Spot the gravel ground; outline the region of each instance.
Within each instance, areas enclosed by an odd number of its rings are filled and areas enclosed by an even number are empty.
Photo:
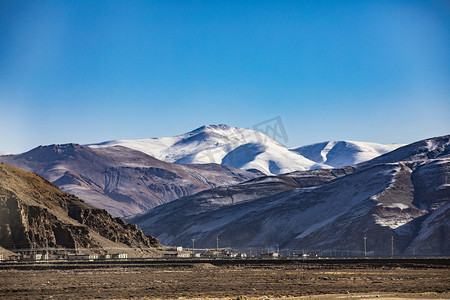
[[[389,299],[450,299],[450,269],[446,266],[379,266],[359,264],[351,265],[288,264],[284,265],[263,264],[259,265],[221,265],[215,266],[209,263],[202,264],[131,266],[114,266],[99,268],[83,268],[75,269],[53,268],[37,270],[11,268],[7,269],[0,269],[0,299],[93,299],[97,298],[116,299],[125,299],[134,298],[151,299],[155,298],[168,299],[186,298],[191,299],[217,298],[234,299],[261,299],[276,298],[299,299],[370,299],[374,298]]]

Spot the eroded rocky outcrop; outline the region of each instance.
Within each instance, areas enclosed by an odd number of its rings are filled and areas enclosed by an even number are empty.
[[[65,193],[51,183],[35,174],[27,172],[5,164],[0,164],[0,246],[12,250],[44,247],[77,249],[81,248],[100,249],[108,247],[152,248],[160,245],[156,238],[147,236],[133,224],[128,224],[120,218],[114,218],[102,209],[98,209],[88,205],[75,196]]]

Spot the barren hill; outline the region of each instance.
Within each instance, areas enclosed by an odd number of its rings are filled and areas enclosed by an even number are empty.
[[[54,185],[38,175],[1,163],[0,168],[0,246],[13,251],[17,249],[28,249],[34,246],[38,248],[47,246],[53,248],[101,248],[150,248],[160,245],[157,239],[146,235],[134,225],[128,224],[120,218],[113,218],[104,210],[95,208],[85,203],[77,197],[64,192]]]

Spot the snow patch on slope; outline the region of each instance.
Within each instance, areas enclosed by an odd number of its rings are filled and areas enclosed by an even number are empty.
[[[407,216],[402,218],[397,215],[390,217],[385,217],[387,216],[382,217],[376,214],[373,215],[373,216],[375,220],[375,223],[382,226],[389,227],[392,229],[395,229],[415,219],[415,218],[411,216]]]
[[[395,203],[388,205],[387,205],[383,207],[392,208],[399,208],[400,210],[404,210],[409,208],[409,206],[405,204],[401,203]],[[377,205],[382,205],[381,203]]]

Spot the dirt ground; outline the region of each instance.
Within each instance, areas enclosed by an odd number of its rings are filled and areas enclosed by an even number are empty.
[[[271,299],[275,298],[294,299],[405,299],[417,298],[424,299],[450,299],[450,271],[448,267],[405,266],[341,265],[296,264],[276,265],[267,264],[255,265],[221,265],[215,266],[209,263],[196,264],[133,266],[111,266],[99,268],[53,268],[38,270],[12,268],[0,269],[0,299],[93,299],[97,298],[116,299],[152,299],[156,298],[167,299],[202,299],[206,298],[235,299]]]

